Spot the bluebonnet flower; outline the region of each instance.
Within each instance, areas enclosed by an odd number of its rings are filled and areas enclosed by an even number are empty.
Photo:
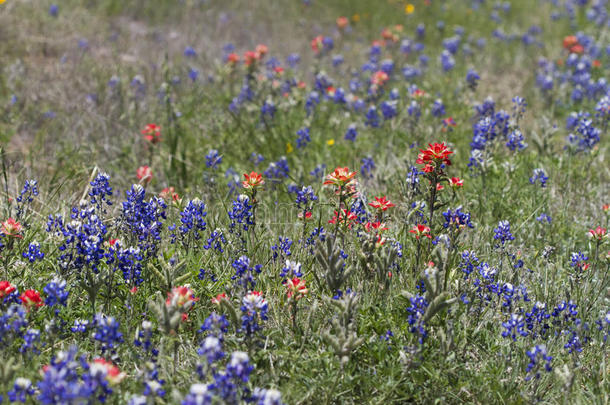
[[[238,196],[238,198],[232,202],[232,209],[227,213],[231,221],[229,229],[230,229],[230,232],[235,232],[238,223],[244,231],[248,231],[250,226],[254,225],[253,211],[253,207],[250,203],[249,197],[243,194]],[[239,230],[236,232],[240,232]]]
[[[461,260],[460,267],[464,275],[464,279],[468,279],[470,275],[474,270],[478,262],[478,258],[476,256],[476,252],[472,251],[465,250],[461,255]]]
[[[26,319],[27,314],[25,309],[22,305],[12,304],[8,308],[4,313],[0,314],[0,346],[7,346],[18,337],[22,337],[28,325],[27,318]]]
[[[472,228],[474,227],[471,221],[471,217],[470,213],[462,212],[462,207],[460,206],[453,210],[449,209],[445,212],[441,213],[445,219],[443,226],[446,229],[451,229],[460,230],[467,227]]]
[[[11,403],[19,401],[17,402],[25,403],[28,397],[32,397],[35,393],[34,387],[32,383],[29,379],[18,377],[15,381],[12,389],[7,392],[7,395]]]
[[[454,36],[447,38],[443,39],[442,44],[445,49],[446,50],[453,55],[455,55],[459,49],[459,47],[461,39],[459,36]]]
[[[326,236],[326,233],[324,228],[322,227],[318,227],[320,228],[314,228],[307,238],[304,242],[305,246],[310,248],[310,254],[313,254],[313,249],[315,245],[317,240],[324,241]]]
[[[21,353],[25,353],[29,351],[35,354],[40,354],[40,349],[38,345],[41,343],[41,335],[39,329],[28,329],[23,335],[23,344],[20,346],[19,351]]]
[[[546,305],[540,302],[536,302],[533,306],[531,310],[525,313],[525,318],[526,326],[529,332],[532,336],[532,338],[540,337],[545,338],[547,335],[550,328],[548,321],[551,315],[546,311]]]
[[[143,281],[142,276],[142,262],[144,258],[141,254],[139,247],[131,247],[124,249],[120,248],[116,250],[116,261],[118,269],[123,273],[123,278],[126,284],[134,286],[138,286],[142,284]],[[114,256],[112,261],[114,261]]]
[[[181,225],[178,229],[180,233],[179,235],[182,242],[185,247],[195,247],[195,242],[200,240],[203,233],[206,229],[207,224],[205,218],[207,214],[204,202],[196,198],[188,202],[186,206],[180,214],[181,218],[180,221]],[[171,237],[175,240],[176,236],[174,233]]]
[[[587,270],[586,269],[590,266],[586,262],[588,259],[588,257],[584,255],[581,251],[577,252],[572,252],[570,257],[571,261],[570,266],[581,271]]]
[[[308,116],[312,114],[314,112],[315,108],[320,102],[320,96],[318,92],[314,91],[311,91],[307,97],[305,105],[306,112]]]
[[[386,120],[392,119],[398,115],[397,106],[397,101],[385,101],[380,104],[380,108],[382,112],[383,118]]]
[[[104,173],[99,173],[95,178],[90,184],[90,189],[88,194],[90,198],[90,204],[95,205],[99,213],[105,213],[105,205],[108,206],[112,205],[112,201],[108,198],[113,195],[113,191],[109,183],[110,178],[108,174]]]
[[[337,55],[333,55],[332,59],[332,63],[333,67],[337,67],[341,65],[344,61],[344,59],[343,55],[339,54],[335,54]]]
[[[298,208],[302,209],[306,209],[309,207],[309,203],[313,202],[318,200],[318,197],[314,193],[312,186],[304,186],[299,190],[297,192],[297,196],[295,201]]]
[[[311,142],[310,131],[309,127],[306,127],[302,128],[297,131],[297,135],[298,137],[296,142],[297,144],[297,148],[302,148],[306,147],[309,142]]]
[[[412,118],[414,122],[418,121],[421,115],[421,108],[419,104],[414,100],[412,100],[409,104],[407,111],[408,115]]]
[[[23,188],[20,193],[16,200],[16,218],[19,219],[24,218],[26,209],[33,201],[34,197],[38,196],[39,193],[38,188],[38,184],[36,180],[27,180],[24,184]]]
[[[419,183],[419,176],[422,174],[416,166],[412,166],[407,174],[406,181],[409,186],[414,190],[418,189]]]
[[[433,103],[433,104],[431,108],[431,112],[434,117],[442,117],[446,114],[445,107],[441,99],[436,99]]]
[[[302,277],[301,267],[301,263],[295,261],[287,260],[286,259],[284,267],[283,266],[281,270],[280,275],[284,283],[287,279],[291,279],[296,277],[298,278]]]
[[[514,341],[516,341],[517,334],[524,337],[529,335],[528,331],[524,329],[525,327],[525,322],[523,316],[516,314],[511,314],[510,319],[502,323],[502,325],[506,330],[502,332],[502,337],[510,337]]]
[[[185,47],[185,48],[183,53],[185,57],[196,57],[197,55],[197,54],[193,47],[189,46]]]
[[[320,180],[324,178],[325,174],[326,164],[319,164],[309,173],[314,179],[318,179]]]
[[[446,50],[443,50],[439,57],[442,68],[444,72],[448,72],[448,71],[452,70],[455,65],[455,60],[451,54],[451,53]]]
[[[244,333],[248,337],[252,337],[257,332],[262,329],[261,322],[267,320],[268,304],[259,291],[251,291],[243,297],[241,309],[242,312],[240,332]]]
[[[535,345],[531,350],[526,352],[526,354],[529,358],[529,362],[526,368],[528,375],[525,380],[528,381],[533,377],[529,373],[533,372],[535,380],[540,378],[540,372],[543,368],[548,372],[552,371],[551,363],[552,357],[547,354],[547,348],[543,345]]]
[[[265,160],[263,156],[260,154],[255,153],[257,152],[252,152],[252,154],[250,156],[250,161],[256,166],[257,166]]]
[[[265,101],[261,107],[261,121],[265,122],[266,123],[274,118],[275,113],[277,109],[275,105],[271,99]]]
[[[222,349],[222,344],[220,339],[216,336],[210,335],[205,338],[201,343],[196,352],[201,356],[205,356],[209,365],[223,358],[225,354]]]
[[[567,352],[571,354],[574,352],[581,353],[584,347],[584,345],[588,340],[587,336],[582,339],[578,332],[576,330],[572,330],[567,332],[568,336],[568,340],[563,347],[569,351]]]
[[[568,136],[568,143],[578,151],[590,151],[600,140],[601,130],[594,126],[593,120],[589,116],[589,114],[579,114],[578,116],[572,115],[568,118],[567,129],[575,129],[575,132],[570,133]]]
[[[350,124],[347,129],[344,136],[344,139],[354,142],[355,141],[358,134],[356,124]]]
[[[374,128],[378,128],[380,125],[380,120],[378,112],[377,113],[377,108],[373,105],[371,106],[370,106],[367,112],[365,117],[366,117],[365,125]]]
[[[69,293],[66,289],[66,281],[59,279],[54,279],[44,287],[43,292],[46,294],[45,303],[48,307],[53,307],[59,305],[66,307]],[[56,313],[60,310],[55,308]]]
[[[60,215],[54,216],[50,215],[47,224],[47,232],[63,236],[63,242],[59,247],[59,251],[63,253],[58,257],[59,266],[64,270],[77,269],[81,269],[86,266],[92,269],[96,274],[98,271],[98,266],[104,257],[104,250],[103,245],[106,238],[107,228],[100,217],[95,212],[95,207],[88,206],[86,202],[82,202],[80,211],[77,207],[72,209],[71,222],[64,226],[63,219]],[[77,276],[81,277],[80,272]]]
[[[528,144],[524,142],[524,137],[521,131],[517,128],[508,134],[508,139],[505,145],[512,151],[517,151],[515,150],[521,151],[526,148]]]
[[[429,304],[426,299],[422,296],[417,295],[410,298],[410,306],[406,310],[409,315],[407,321],[409,325],[409,331],[417,335],[419,343],[423,344],[424,340],[428,334],[425,328],[424,329],[425,324],[423,320],[423,317],[427,308]]]
[[[294,68],[292,69],[296,68],[300,61],[300,55],[295,53],[291,53],[286,59],[286,63],[287,63],[289,67]]]
[[[282,157],[276,162],[270,163],[268,167],[263,173],[266,178],[267,179],[273,182],[279,182],[284,178],[288,177],[290,170],[286,157]]]
[[[131,235],[133,241],[136,242],[142,253],[149,257],[153,256],[156,252],[158,248],[157,244],[161,239],[161,233],[163,226],[163,221],[166,217],[165,210],[167,206],[161,198],[155,196],[150,198],[149,201],[145,201],[145,191],[143,187],[139,185],[133,185],[130,190],[126,192],[127,200],[122,203],[122,211],[120,219],[120,225],[126,233]]]
[[[152,323],[146,320],[142,322],[141,326],[138,330],[133,342],[135,346],[143,348],[146,353],[150,353],[153,359],[158,355],[158,351],[153,345],[152,340],[153,332]]]
[[[290,257],[292,253],[291,252],[291,247],[293,242],[289,238],[280,236],[278,239],[278,244],[271,246],[271,250],[273,254],[273,260],[276,261],[279,257],[283,258]]]
[[[278,390],[272,389],[261,389],[256,387],[253,392],[252,399],[253,403],[257,405],[284,405],[281,398],[281,394]]]
[[[211,232],[206,244],[202,247],[207,250],[211,248],[215,249],[219,253],[224,253],[223,245],[227,245],[227,241],[221,229],[216,229]]]
[[[188,73],[188,75],[192,82],[198,81],[197,80],[199,76],[199,70],[195,68],[189,68]]]
[[[204,321],[198,332],[201,333],[208,332],[208,334],[216,337],[222,341],[225,333],[227,333],[228,329],[230,325],[228,321],[224,315],[219,315],[215,312],[212,312]]]
[[[533,172],[532,177],[529,178],[529,182],[534,185],[538,182],[540,182],[540,186],[545,189],[548,178],[548,177],[544,171],[543,169],[539,168],[533,170]]]
[[[494,229],[495,234],[494,239],[500,242],[503,247],[506,242],[514,240],[514,238],[510,230],[510,224],[507,220],[499,221],[497,228]]]
[[[363,178],[369,178],[369,179],[373,177],[373,171],[376,167],[373,159],[369,156],[370,157],[365,157],[361,159],[362,164],[361,165],[360,172]]]
[[[61,352],[52,358],[50,364],[44,369],[42,379],[37,383],[38,391],[38,396],[35,398],[43,404],[72,403],[88,399],[92,394],[90,387],[85,386],[81,379],[78,371],[79,367],[85,360],[81,358],[77,358],[77,348],[73,346],[66,352]]]
[[[36,242],[31,242],[28,247],[28,251],[27,252],[23,252],[22,256],[27,259],[30,263],[34,263],[37,260],[41,260],[43,259],[45,255],[40,249],[40,244]]]
[[[182,405],[193,405],[212,404],[213,393],[208,391],[208,387],[206,384],[196,383],[191,385],[189,392],[181,402]]]
[[[473,69],[469,69],[466,76],[466,81],[468,85],[469,88],[473,91],[476,89],[478,82],[480,78],[479,74],[474,70]]]
[[[116,346],[124,341],[122,335],[119,329],[121,324],[113,317],[111,317],[101,314],[97,314],[95,318],[95,328],[94,339],[101,343],[101,350],[103,354],[107,351],[113,352]]]
[[[545,213],[542,213],[535,219],[541,223],[543,223],[545,222],[549,224],[551,223],[552,219],[550,216]]]
[[[73,332],[76,333],[85,333],[91,326],[89,321],[88,320],[77,319],[75,320],[74,321],[74,325],[69,329]]]
[[[235,274],[230,278],[233,280],[237,280],[237,284],[243,287],[246,292],[250,288],[254,288],[256,283],[253,276],[253,272],[260,273],[262,269],[262,265],[255,265],[253,268],[250,264],[250,259],[246,256],[241,256],[232,263],[232,266],[235,270]]]
[[[216,149],[211,149],[205,157],[206,161],[206,167],[211,169],[213,170],[215,169],[219,166],[222,161],[222,157],[218,152]]]
[[[59,12],[59,7],[55,4],[51,4],[49,10],[49,15],[53,17],[57,17]]]

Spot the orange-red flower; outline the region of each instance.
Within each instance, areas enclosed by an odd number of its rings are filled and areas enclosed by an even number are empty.
[[[141,132],[144,136],[145,139],[149,142],[153,144],[158,144],[161,140],[161,127],[155,124],[147,124],[143,130],[141,130]]]
[[[601,241],[607,238],[608,237],[607,230],[606,228],[601,228],[603,227],[599,226],[595,229],[591,229],[587,232],[587,236],[592,239],[596,239],[597,241]]]
[[[338,28],[341,29],[345,28],[349,23],[349,21],[347,17],[341,16],[343,17],[339,17],[336,19],[336,23]]]
[[[245,180],[243,181],[242,182],[242,186],[247,189],[255,189],[260,187],[265,184],[264,180],[261,174],[258,173],[253,171],[250,174],[244,173]]]
[[[112,385],[118,384],[126,377],[125,373],[120,371],[115,365],[109,362],[102,358],[95,358],[90,366],[90,370],[91,374],[95,375],[99,373],[103,373],[108,382]]]
[[[238,63],[240,59],[239,55],[235,53],[231,53],[227,55],[226,59],[228,64],[234,65]]]
[[[383,71],[377,71],[372,75],[371,82],[373,85],[382,86],[388,81],[389,77],[387,73]]]
[[[221,305],[219,304],[223,301],[221,300],[226,300],[228,299],[226,293],[221,293],[211,299],[212,304],[217,305]]]
[[[385,224],[386,223],[379,222],[381,221],[371,222],[370,221],[365,224],[365,230],[368,232],[373,232],[378,233],[383,231],[388,230],[388,229]]]
[[[34,307],[36,308],[40,307],[44,305],[43,301],[39,293],[35,290],[30,289],[23,292],[19,298],[28,311],[29,310]]]
[[[579,42],[576,36],[571,35],[569,36],[564,37],[563,42],[563,46],[565,49],[569,49],[578,44]]]
[[[305,280],[295,277],[296,278],[289,279],[286,284],[287,290],[287,296],[290,300],[292,298],[298,300],[302,298],[309,293],[306,285]]]
[[[142,166],[137,169],[136,175],[141,184],[149,184],[153,177],[152,169],[148,166]]]
[[[1,231],[5,236],[9,237],[18,238],[22,238],[22,234],[21,236],[20,233],[22,229],[22,225],[18,222],[13,219],[14,218],[10,218],[3,222],[2,221]]]
[[[416,224],[409,232],[414,234],[415,238],[419,240],[421,236],[431,238],[430,229],[428,226],[421,224]]]
[[[177,203],[181,203],[181,199],[179,196],[175,191],[174,187],[165,187],[158,196],[167,201],[172,201]]]
[[[331,224],[336,224],[343,225],[350,229],[353,225],[354,222],[358,219],[357,215],[346,209],[342,209],[340,212],[334,211],[334,215],[332,219],[327,222]]]
[[[0,281],[0,299],[2,299],[7,296],[14,292],[17,288],[10,283],[11,282],[5,281]]]
[[[381,196],[383,197],[375,197],[375,201],[374,201],[368,204],[376,209],[378,209],[382,211],[386,211],[387,209],[396,206],[391,201],[386,198],[386,196]]]
[[[346,185],[352,181],[356,174],[356,172],[350,172],[349,167],[337,167],[333,172],[327,175],[326,179],[323,184],[326,185],[334,185],[338,187],[341,187]]]
[[[429,148],[425,150],[421,149],[416,162],[418,164],[432,165],[435,167],[440,164],[451,165],[449,157],[453,152],[448,149],[444,142],[440,144],[439,143],[429,144]],[[424,168],[424,172],[426,172],[426,168]]]
[[[464,186],[463,185],[463,180],[458,177],[451,177],[449,180],[449,185],[455,188]]]

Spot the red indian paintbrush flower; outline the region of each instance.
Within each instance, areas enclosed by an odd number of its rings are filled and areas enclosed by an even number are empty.
[[[142,166],[137,169],[136,175],[141,184],[149,184],[153,177],[152,169],[148,166]]]
[[[448,149],[444,142],[440,144],[439,143],[429,144],[429,148],[425,150],[421,149],[416,162],[418,164],[426,164],[424,165],[432,164],[435,166],[440,163],[442,163],[448,166],[452,164],[448,156],[453,153],[453,152]]]
[[[2,221],[1,231],[5,236],[9,237],[18,238],[22,238],[22,234],[21,236],[20,233],[22,229],[22,225],[18,222],[13,219],[14,218],[10,218],[3,222]]]
[[[212,304],[216,305],[220,305],[220,303],[224,300],[228,300],[226,293],[221,293],[211,299]]]
[[[265,184],[264,180],[261,174],[258,173],[253,171],[249,174],[244,173],[245,180],[243,181],[242,182],[242,186],[247,189],[255,189],[260,187]]]
[[[449,185],[455,188],[464,186],[463,185],[463,180],[457,177],[453,177],[449,179]]]
[[[371,206],[376,209],[378,209],[382,211],[386,211],[387,209],[396,206],[391,201],[386,198],[386,196],[381,196],[383,197],[375,197],[375,201],[368,204]]]
[[[102,358],[96,358],[90,365],[90,373],[93,375],[104,375],[107,381],[112,385],[118,384],[126,377],[125,373],[120,371],[118,367]]]
[[[21,294],[20,299],[28,311],[33,307],[37,308],[43,306],[44,304],[41,298],[39,293],[35,290],[26,290]]]
[[[356,174],[356,172],[350,172],[349,167],[337,167],[333,172],[327,175],[326,179],[323,184],[326,185],[334,185],[338,187],[344,186],[352,181]]]
[[[286,284],[287,288],[287,296],[289,299],[294,298],[295,300],[299,300],[309,293],[305,281],[296,277],[295,278],[289,279]]]
[[[0,281],[0,299],[2,299],[7,296],[16,291],[16,287],[11,284],[10,282],[6,281]]]
[[[161,127],[155,124],[149,124],[145,126],[145,128],[140,132],[143,134],[145,139],[149,142],[153,144],[158,144],[161,140]]]
[[[422,224],[416,224],[409,232],[414,234],[417,240],[418,239],[419,240],[421,236],[431,238],[430,229],[429,227]]]
[[[599,226],[595,229],[591,229],[587,232],[587,236],[590,238],[595,239],[598,241],[602,241],[608,237],[607,233],[607,229],[600,226]]]

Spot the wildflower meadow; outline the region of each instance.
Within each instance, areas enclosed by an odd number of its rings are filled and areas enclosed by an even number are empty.
[[[610,404],[610,174],[608,132],[610,121],[610,1],[594,0],[0,0],[0,404],[373,404]]]

